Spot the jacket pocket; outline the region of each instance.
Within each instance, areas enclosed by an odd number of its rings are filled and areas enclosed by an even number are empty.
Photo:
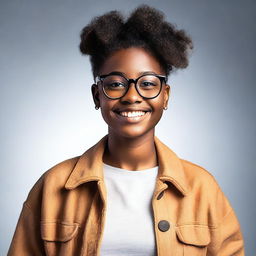
[[[70,223],[54,221],[55,222],[41,222],[41,238],[43,239],[44,243],[45,251],[47,256],[66,255],[75,255],[75,251],[77,250],[77,236],[79,229],[79,224],[75,223]]]
[[[178,245],[177,246],[177,251],[176,255],[191,256],[191,255],[196,256],[206,256],[207,250],[207,246],[210,242],[210,234],[208,226],[204,225],[178,225],[180,226],[176,226],[176,232]]]

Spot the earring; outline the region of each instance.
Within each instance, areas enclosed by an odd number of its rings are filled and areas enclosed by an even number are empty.
[[[168,106],[166,106],[162,109],[167,110],[168,108]]]
[[[99,106],[96,105],[95,108],[97,111],[99,108]]]

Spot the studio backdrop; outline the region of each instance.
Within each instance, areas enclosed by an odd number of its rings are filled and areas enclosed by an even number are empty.
[[[253,256],[256,250],[256,227],[255,223],[256,209],[255,191],[256,173],[256,155],[255,151],[256,133],[255,118],[256,114],[255,101],[256,93],[255,76],[256,62],[255,45],[256,37],[255,24],[256,2],[251,0],[206,1],[202,0],[165,0],[126,1],[122,0],[103,1],[95,0],[59,0],[55,1],[23,0],[2,1],[0,3],[0,61],[1,163],[0,191],[1,199],[1,224],[0,256],[6,254],[24,201],[30,189],[42,174],[54,165],[64,160],[81,154],[107,133],[107,127],[100,115],[94,108],[90,87],[93,81],[89,59],[81,55],[78,48],[80,31],[93,17],[114,9],[120,10],[127,14],[138,5],[144,3],[162,10],[169,21],[186,30],[193,40],[194,48],[188,68],[172,74],[169,78],[171,93],[168,110],[164,112],[163,119],[156,129],[156,135],[182,158],[202,166],[214,175],[235,210],[241,225],[246,247],[246,255]]]

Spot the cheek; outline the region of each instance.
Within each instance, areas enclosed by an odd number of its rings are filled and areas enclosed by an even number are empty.
[[[104,121],[108,124],[109,120],[108,122],[109,118],[105,109],[106,108],[101,107],[101,114]]]
[[[108,105],[104,104],[102,104],[101,108],[101,112],[102,116],[106,123],[108,123],[110,118],[110,109]]]
[[[113,106],[114,103],[113,100],[105,99],[107,98],[103,95],[100,97],[101,113],[104,120],[107,124],[110,124],[112,116],[113,115],[115,114],[111,111],[111,110]]]
[[[157,123],[161,118],[163,113],[164,103],[164,95],[162,94],[160,94],[157,98],[152,100],[153,113],[154,121],[155,122]]]
[[[164,102],[164,95],[162,92],[157,98],[153,99],[152,100],[151,104],[155,112],[161,113],[163,112]]]
[[[159,106],[156,111],[154,117],[154,121],[155,125],[159,122],[162,116],[163,112],[163,107],[161,106]]]

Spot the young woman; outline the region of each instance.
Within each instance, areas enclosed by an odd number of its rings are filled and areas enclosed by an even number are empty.
[[[163,256],[174,255],[201,256],[205,255],[212,256],[244,255],[243,242],[238,221],[230,204],[213,177],[201,167],[181,159],[155,136],[155,128],[168,104],[170,88],[167,82],[168,75],[175,69],[184,68],[188,65],[188,52],[192,47],[191,40],[184,31],[175,29],[173,25],[164,20],[163,14],[153,8],[144,5],[136,9],[126,21],[119,12],[113,11],[94,19],[82,30],[80,48],[82,53],[90,56],[95,83],[91,87],[96,110],[100,109],[103,118],[108,126],[108,134],[82,155],[65,161],[53,167],[42,176],[32,189],[23,207],[9,251],[8,255],[45,255],[49,256],[60,255],[104,255],[156,255]]]

